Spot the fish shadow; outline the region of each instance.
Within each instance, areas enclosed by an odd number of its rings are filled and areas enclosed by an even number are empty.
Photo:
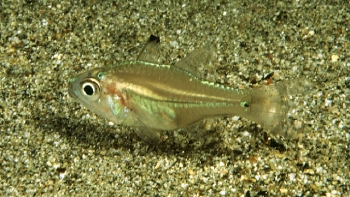
[[[97,155],[100,151],[117,152],[127,151],[131,152],[137,150],[140,146],[145,146],[144,151],[137,151],[140,155],[152,153],[158,155],[166,155],[170,156],[174,155],[186,157],[192,157],[195,155],[201,154],[204,152],[209,153],[214,156],[227,155],[228,153],[237,156],[241,155],[242,151],[233,151],[222,146],[222,140],[212,140],[211,142],[198,145],[197,140],[190,140],[183,142],[173,141],[173,137],[162,142],[156,145],[149,144],[141,139],[135,132],[130,132],[131,128],[119,126],[111,126],[106,123],[105,125],[101,124],[96,125],[88,120],[76,120],[65,117],[56,117],[56,118],[41,120],[47,133],[51,133],[56,132],[73,146],[76,146],[80,148],[94,148]],[[137,142],[138,146],[134,146]],[[171,131],[168,132],[170,135]]]

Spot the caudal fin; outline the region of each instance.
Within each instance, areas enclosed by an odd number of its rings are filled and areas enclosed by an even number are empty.
[[[299,78],[297,79],[283,82],[271,85],[265,86],[260,87],[252,90],[251,94],[250,113],[250,118],[263,126],[263,128],[268,129],[271,133],[275,134],[279,134],[284,136],[291,137],[295,136],[298,132],[303,126],[303,122],[294,118],[297,114],[299,106],[294,99],[298,96],[304,95],[311,88],[311,83],[307,80],[303,78]]]

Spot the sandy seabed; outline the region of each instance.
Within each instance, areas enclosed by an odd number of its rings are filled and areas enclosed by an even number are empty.
[[[350,196],[349,144],[350,140],[350,95],[350,1],[264,1],[217,1],[197,3],[185,1],[181,3],[148,1],[136,2],[101,1],[4,1],[0,2],[0,158],[0,196],[264,196]],[[204,71],[208,79],[237,88],[250,88],[268,83],[262,78],[273,72],[272,83],[302,76],[313,82],[314,86],[301,101],[297,113],[303,125],[299,138],[291,139],[271,134],[251,121],[234,117],[215,118],[204,121],[203,125],[175,131],[163,132],[163,142],[157,146],[151,146],[141,140],[131,128],[111,124],[70,99],[67,90],[67,85],[71,77],[92,68],[111,65],[123,60],[135,60],[143,45],[151,34],[160,36],[162,52],[159,60],[167,64],[178,61],[191,51],[208,43],[213,43],[217,50],[217,61]]]

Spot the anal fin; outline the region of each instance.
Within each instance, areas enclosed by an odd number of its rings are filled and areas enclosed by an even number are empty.
[[[140,128],[136,128],[135,131],[139,137],[143,139],[145,141],[150,144],[156,145],[160,143],[161,140],[160,139],[159,131],[152,129],[144,127],[138,127]]]

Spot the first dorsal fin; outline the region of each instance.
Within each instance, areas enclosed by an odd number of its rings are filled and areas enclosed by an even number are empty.
[[[147,42],[141,51],[137,59],[138,60],[153,63],[158,63],[159,54],[158,47],[159,49],[160,38],[156,36],[152,35],[151,35]]]

